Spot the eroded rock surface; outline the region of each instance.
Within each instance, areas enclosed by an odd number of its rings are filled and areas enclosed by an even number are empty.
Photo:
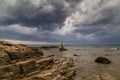
[[[21,44],[13,44],[9,42],[4,41],[0,41],[0,73],[0,80],[72,80],[75,74],[76,70],[75,66],[74,68],[73,60],[70,58],[63,58],[55,60],[54,57],[54,55],[49,55],[45,56],[41,50],[40,48],[32,47],[28,47],[27,45]]]
[[[29,80],[35,80],[35,78],[39,80],[73,80],[73,78],[75,75],[76,69],[73,64],[73,60],[70,58],[61,58],[61,59],[54,61],[54,65],[49,69],[37,74],[37,75],[30,78]]]

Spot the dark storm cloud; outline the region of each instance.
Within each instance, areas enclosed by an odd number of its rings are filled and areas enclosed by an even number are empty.
[[[32,0],[22,0],[18,1],[16,0],[15,4],[12,6],[10,6],[6,7],[7,12],[10,17],[5,16],[3,22],[1,19],[1,24],[11,25],[12,24],[20,24],[26,26],[32,27],[35,26],[39,27],[44,30],[53,30],[56,26],[56,25],[62,25],[66,18],[70,13],[72,10],[72,8],[69,12],[68,9],[72,7],[74,8],[75,5],[77,5],[77,3],[75,3],[78,0],[74,1],[72,1],[73,2],[74,2],[74,4],[72,4],[70,0],[70,4],[69,1],[69,0],[68,1],[64,0],[60,1],[61,0],[39,0],[40,2],[36,4],[33,3],[36,1]],[[8,0],[5,0],[1,1],[1,4],[6,4],[7,6],[7,3],[4,3]],[[57,27],[61,27],[59,26],[57,26]],[[68,5],[70,6],[67,6]]]
[[[118,0],[92,0],[1,0],[0,3],[0,39],[8,39],[19,40],[40,41],[53,42],[80,43],[92,43],[96,42],[103,43],[109,42],[107,43],[119,43],[120,37],[120,33],[119,35],[120,29],[120,1]]]

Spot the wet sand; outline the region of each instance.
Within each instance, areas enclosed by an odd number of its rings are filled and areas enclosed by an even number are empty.
[[[64,51],[60,52],[59,49],[52,49],[45,51],[47,50],[43,50],[44,53],[47,54],[54,54],[55,56],[55,58],[66,57],[72,57],[74,60],[75,65],[77,68],[77,70],[75,80],[120,80],[120,50],[111,50],[111,48],[109,47],[85,47],[75,46],[69,47],[71,46],[67,46],[65,47],[69,50],[68,51]],[[99,64],[94,62],[94,61],[97,57],[101,56],[108,58],[112,63],[110,64]],[[80,55],[78,56],[74,56],[74,54]]]

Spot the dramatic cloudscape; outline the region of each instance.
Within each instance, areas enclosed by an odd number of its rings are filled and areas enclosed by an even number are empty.
[[[9,40],[15,42],[23,42],[36,44],[40,43],[41,44],[46,44],[51,43],[51,44],[64,42],[62,43],[82,44],[95,43],[120,43],[120,0],[0,0],[0,39],[3,40]]]

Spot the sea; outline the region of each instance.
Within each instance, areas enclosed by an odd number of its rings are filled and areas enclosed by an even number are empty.
[[[55,59],[58,59],[64,57],[68,57],[73,58],[74,64],[76,66],[77,70],[75,80],[120,80],[120,45],[116,44],[112,45],[65,45],[64,47],[69,50],[65,51],[59,51],[59,48],[52,49],[48,50],[43,50],[44,53],[48,55],[49,54],[53,54],[55,55]],[[110,60],[111,62],[111,64],[100,64],[95,62],[95,59],[98,57],[104,57]],[[78,56],[75,56],[76,55]]]

